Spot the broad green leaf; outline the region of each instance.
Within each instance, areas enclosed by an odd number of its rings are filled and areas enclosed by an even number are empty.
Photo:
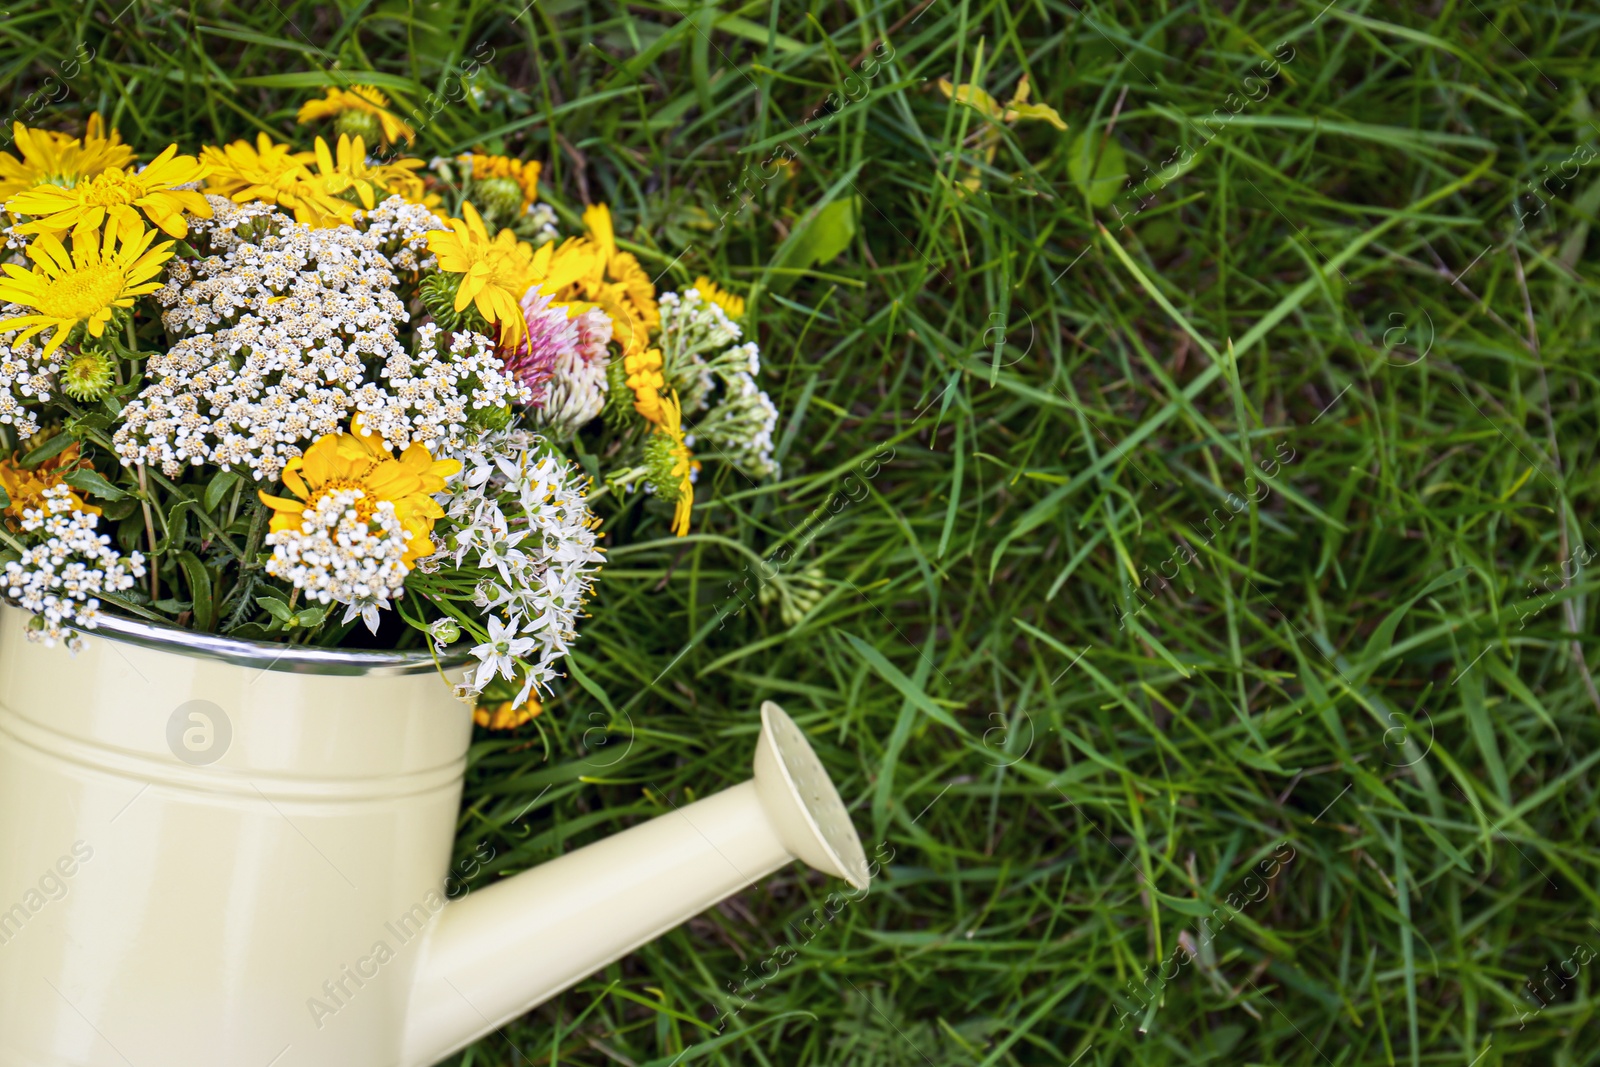
[[[75,442],[75,438],[69,433],[60,433],[26,454],[21,461],[21,465],[25,467],[32,467],[59,454]]]
[[[293,615],[287,603],[277,597],[269,596],[256,597],[256,603],[270,614],[276,621],[286,623]]]
[[[64,475],[65,482],[72,487],[94,496],[110,500],[118,500],[128,495],[112,484],[99,473],[90,469],[78,469]]]
[[[848,247],[856,232],[858,212],[856,198],[852,197],[834,201],[821,209],[787,254],[783,266],[795,269],[805,269],[817,264],[825,263],[839,255]]]
[[[225,469],[217,472],[210,480],[204,492],[204,507],[207,512],[215,511],[222,500],[240,479],[240,475],[233,471]]]
[[[194,608],[194,623],[196,629],[209,632],[214,629],[216,624],[211,577],[203,563],[192,551],[185,550],[178,555],[177,560],[188,584]]]
[[[1075,136],[1068,150],[1068,169],[1070,177],[1095,208],[1104,207],[1114,201],[1126,184],[1127,174],[1125,154],[1114,136],[1109,138],[1094,130],[1084,130]]]

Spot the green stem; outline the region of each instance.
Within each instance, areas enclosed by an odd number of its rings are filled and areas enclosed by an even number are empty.
[[[142,463],[137,465],[138,476],[141,492],[141,502],[150,550],[150,593],[152,602],[159,600],[159,561],[156,549],[157,541],[149,498],[148,485],[146,477],[146,466]]]

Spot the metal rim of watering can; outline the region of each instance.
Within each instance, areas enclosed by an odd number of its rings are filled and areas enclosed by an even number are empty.
[[[436,655],[430,650],[383,650],[323,648],[235,638],[135,619],[102,611],[93,630],[83,631],[86,637],[99,636],[147,649],[219,661],[245,667],[289,673],[344,676],[388,676],[422,674],[458,667],[471,661],[471,654],[465,650]],[[5,598],[0,598],[0,603],[26,611]]]

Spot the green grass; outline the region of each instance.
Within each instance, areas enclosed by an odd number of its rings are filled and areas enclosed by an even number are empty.
[[[1557,964],[1600,939],[1595,784],[1600,699],[1590,678],[1597,489],[1596,271],[1589,236],[1600,202],[1594,109],[1599,13],[1582,3],[1076,3],[1071,1],[708,5],[504,4],[133,3],[15,3],[0,26],[0,76],[16,109],[85,41],[96,53],[36,121],[66,126],[98,106],[144,149],[291,129],[293,110],[316,84],[369,77],[425,115],[464,59],[484,56],[483,97],[446,101],[420,133],[423,156],[481,143],[546,161],[546,187],[565,211],[602,197],[665,289],[704,273],[748,292],[782,422],[783,480],[755,486],[724,470],[702,487],[693,536],[678,541],[635,506],[611,516],[614,549],[569,682],[537,730],[475,745],[458,851],[496,850],[483,884],[742,778],[761,699],[779,700],[811,733],[872,853],[893,858],[871,892],[807,939],[793,930],[837,885],[796,868],[689,922],[455,1059],[458,1064],[1575,1064],[1599,1061],[1592,967],[1558,986]],[[941,96],[935,79],[980,83],[1003,101],[1021,73],[1072,127],[996,126]],[[860,226],[845,252],[807,272],[785,266],[822,205],[856,197]],[[799,159],[737,206],[725,189],[785,143]],[[788,942],[795,955],[715,1037],[736,988]],[[766,598],[738,612],[728,584],[781,551]],[[830,122],[807,118],[830,91],[862,96]],[[1139,184],[1173,158],[1161,189],[1125,190],[1116,157]],[[894,49],[869,78],[845,75],[883,41]],[[1215,937],[1187,955],[1207,914]]]

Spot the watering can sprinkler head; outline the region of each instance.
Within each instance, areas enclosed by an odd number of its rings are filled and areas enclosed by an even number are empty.
[[[777,704],[768,700],[761,705],[762,726],[754,761],[755,782],[764,808],[789,854],[820,871],[843,879],[858,890],[867,890],[870,880],[867,861],[858,836],[837,791],[800,729]]]

